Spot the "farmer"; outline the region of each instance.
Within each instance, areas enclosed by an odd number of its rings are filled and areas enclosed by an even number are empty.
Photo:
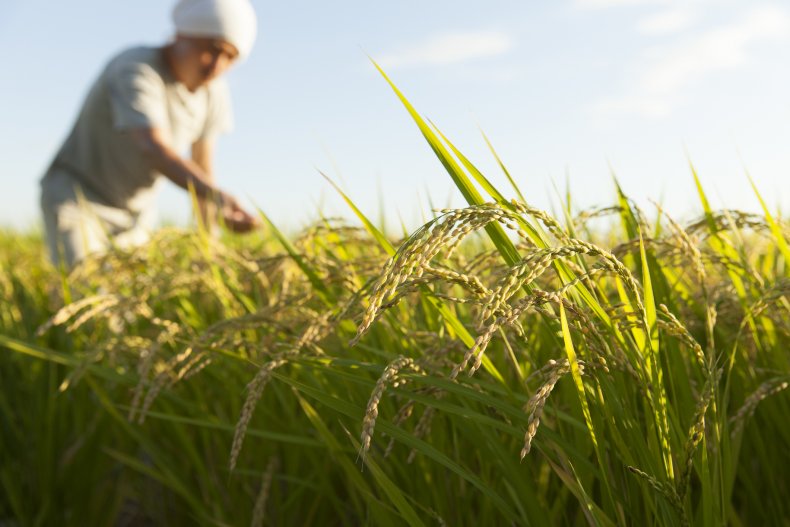
[[[230,130],[232,118],[228,87],[222,76],[233,64],[249,54],[256,36],[256,17],[249,0],[179,0],[172,13],[175,30],[175,38],[163,47],[133,47],[112,58],[90,90],[72,130],[41,181],[41,203],[52,262],[71,266],[91,253],[102,252],[112,245],[129,248],[147,241],[152,221],[155,190],[163,176],[185,190],[193,189],[199,201],[201,218],[210,224],[216,212],[233,232],[249,232],[258,226],[258,220],[242,208],[235,198],[215,187],[212,164],[216,136]]]

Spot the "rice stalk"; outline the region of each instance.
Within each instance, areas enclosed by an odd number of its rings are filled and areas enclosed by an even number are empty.
[[[422,370],[411,358],[400,356],[388,364],[377,381],[373,391],[368,401],[363,419],[359,457],[364,461],[371,444],[376,422],[379,412],[378,408],[382,397],[388,386],[397,386],[399,382],[399,372],[404,369],[409,369],[420,374]]]

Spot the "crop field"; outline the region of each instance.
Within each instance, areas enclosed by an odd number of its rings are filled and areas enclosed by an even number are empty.
[[[0,523],[14,525],[737,525],[790,525],[790,390],[790,227],[777,215],[710,209],[700,178],[691,170],[700,198],[699,217],[680,221],[655,208],[642,211],[615,186],[612,207],[578,212],[569,196],[556,216],[530,207],[505,169],[508,190],[499,189],[400,97],[469,205],[439,212],[416,232],[383,234],[343,192],[354,222],[318,217],[313,226],[288,236],[267,220],[260,235],[217,239],[198,230],[163,229],[143,248],[92,258],[69,272],[48,265],[39,235],[4,231],[0,240]]]

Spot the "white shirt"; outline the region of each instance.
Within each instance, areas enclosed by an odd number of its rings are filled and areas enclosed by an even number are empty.
[[[232,114],[228,87],[224,79],[216,79],[192,92],[175,80],[165,62],[162,48],[148,47],[135,47],[122,52],[109,62],[88,93],[74,126],[55,158],[47,174],[63,169],[105,205],[139,213],[152,205],[155,184],[161,175],[148,164],[138,151],[127,131],[136,128],[156,128],[162,131],[171,148],[180,153],[185,151],[194,143],[229,131],[232,125]],[[42,183],[47,184],[47,175]]]

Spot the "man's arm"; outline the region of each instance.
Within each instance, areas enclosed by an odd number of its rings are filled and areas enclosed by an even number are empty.
[[[199,198],[217,203],[227,226],[237,232],[247,232],[258,226],[257,219],[244,210],[232,196],[220,190],[214,186],[211,174],[205,170],[195,161],[182,158],[165,142],[160,131],[154,128],[138,128],[129,130],[130,135],[142,155],[153,169],[157,170],[178,186],[188,191],[191,186]]]
[[[213,186],[215,182],[213,170],[213,164],[214,140],[208,139],[204,139],[196,142],[192,145],[191,152],[192,161],[202,169],[207,178],[206,182]],[[216,223],[216,208],[213,201],[204,197],[198,197],[198,208],[196,212],[200,222],[210,231]]]
[[[220,197],[220,191],[211,184],[211,176],[204,171],[196,162],[183,158],[170,148],[164,140],[160,131],[154,128],[137,128],[129,130],[130,134],[141,154],[152,168],[160,172],[182,189],[187,190],[192,186],[198,197],[211,199]]]

